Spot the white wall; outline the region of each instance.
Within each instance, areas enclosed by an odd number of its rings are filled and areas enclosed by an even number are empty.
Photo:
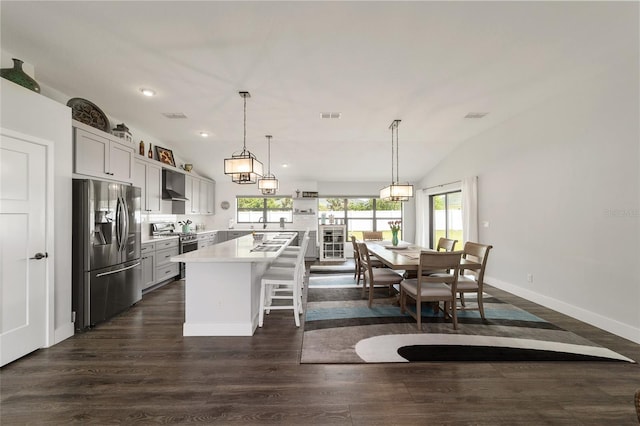
[[[53,286],[55,311],[54,316],[54,344],[73,335],[74,329],[71,320],[71,221],[70,208],[72,204],[72,139],[71,112],[69,108],[42,95],[26,89],[4,79],[0,79],[0,88],[1,116],[0,126],[53,142],[54,158],[54,211],[54,232],[53,250],[51,254],[54,270],[54,281]]]
[[[610,66],[607,70],[586,80],[577,81],[563,93],[464,143],[427,175],[420,186],[427,187],[473,175],[479,175],[479,222],[489,221],[489,228],[480,227],[480,241],[495,246],[488,261],[487,282],[632,340],[640,343],[640,280],[633,270],[640,257],[640,189],[639,70],[637,48],[628,62]],[[533,283],[527,282],[527,274],[533,274]]]

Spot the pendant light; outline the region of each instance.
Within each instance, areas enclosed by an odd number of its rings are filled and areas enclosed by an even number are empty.
[[[240,184],[253,184],[257,182],[257,179],[263,175],[263,165],[251,152],[246,149],[246,99],[250,96],[250,92],[242,91],[238,93],[244,100],[244,127],[243,150],[238,154],[234,153],[231,158],[225,158],[224,163],[224,173],[231,176],[233,182]]]
[[[380,190],[380,199],[387,201],[408,201],[413,195],[413,185],[406,183],[403,184],[399,183],[399,178],[398,131],[398,127],[401,120],[397,119],[392,122],[390,126],[392,138],[391,137],[392,147],[392,179],[390,185]],[[395,157],[395,177],[394,174],[394,155]],[[394,129],[395,131],[395,145],[394,142]]]
[[[279,183],[275,176],[270,172],[270,151],[271,141],[272,135],[265,135],[268,141],[268,164],[267,173],[265,176],[258,180],[258,187],[261,191],[263,195],[275,195],[279,187]]]

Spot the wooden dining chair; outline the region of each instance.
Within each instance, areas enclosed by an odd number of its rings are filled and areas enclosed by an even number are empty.
[[[459,309],[468,310],[479,310],[482,319],[484,320],[485,316],[483,302],[483,292],[484,276],[489,253],[493,246],[470,242],[466,242],[462,252],[462,258],[480,264],[480,269],[471,269],[461,270],[457,285],[457,289],[461,305]],[[477,293],[477,308],[467,308],[465,302],[464,293]]]
[[[450,252],[455,250],[455,246],[458,241],[459,240],[444,238],[446,237],[440,237],[437,244],[436,249],[437,252],[443,251]]]
[[[358,242],[355,236],[351,236],[351,240],[353,245],[354,255],[354,261],[355,265],[354,278],[356,280],[356,284],[359,285],[364,273],[364,269],[362,267],[360,259],[360,255],[358,246]],[[385,266],[381,261],[376,258],[370,258],[370,263],[372,267],[377,268],[381,268]]]
[[[361,265],[363,272],[363,287],[362,291],[363,297],[368,286],[369,289],[368,304],[369,309],[372,306],[374,290],[376,285],[389,287],[389,295],[393,294],[393,285],[399,285],[403,278],[399,274],[388,268],[379,268],[374,266],[367,247],[365,243],[357,243],[359,252]]]
[[[400,304],[402,313],[407,312],[416,319],[418,329],[422,331],[421,316],[421,302],[444,302],[444,314],[452,316],[453,328],[457,330],[456,294],[460,263],[462,252],[445,252],[421,251],[417,277],[403,280],[400,286]],[[449,270],[451,273],[432,275],[423,275],[422,270]],[[415,312],[406,309],[407,296],[415,300]]]
[[[382,231],[363,231],[363,241],[382,241],[383,239],[383,235]]]
[[[450,252],[454,251],[456,243],[458,242],[458,240],[445,238],[446,237],[440,237],[437,244],[436,249],[437,252]],[[448,273],[448,270],[423,270],[423,275],[431,275],[439,273]]]

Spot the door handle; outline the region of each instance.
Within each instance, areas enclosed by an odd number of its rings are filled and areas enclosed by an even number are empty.
[[[40,260],[44,258],[48,258],[48,254],[46,251],[44,254],[39,252],[35,254],[34,257],[28,258],[31,259]]]

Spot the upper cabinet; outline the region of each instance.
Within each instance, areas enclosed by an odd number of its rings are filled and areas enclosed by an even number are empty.
[[[210,180],[194,176],[186,175],[186,197],[187,199],[185,213],[188,214],[200,214],[205,215],[214,214],[215,192],[215,182]]]
[[[129,143],[119,138],[73,120],[74,132],[74,173],[104,179],[116,180],[120,182],[133,183],[134,157],[134,149]]]
[[[215,214],[215,181],[202,180],[201,183],[201,189],[203,184],[206,189],[206,208],[205,206],[206,214]],[[201,199],[201,206],[202,204],[202,197]]]
[[[161,213],[162,203],[161,182],[162,184],[162,170],[160,166],[144,159],[136,158],[134,168],[134,186],[141,187],[141,207],[144,212],[149,213]]]

